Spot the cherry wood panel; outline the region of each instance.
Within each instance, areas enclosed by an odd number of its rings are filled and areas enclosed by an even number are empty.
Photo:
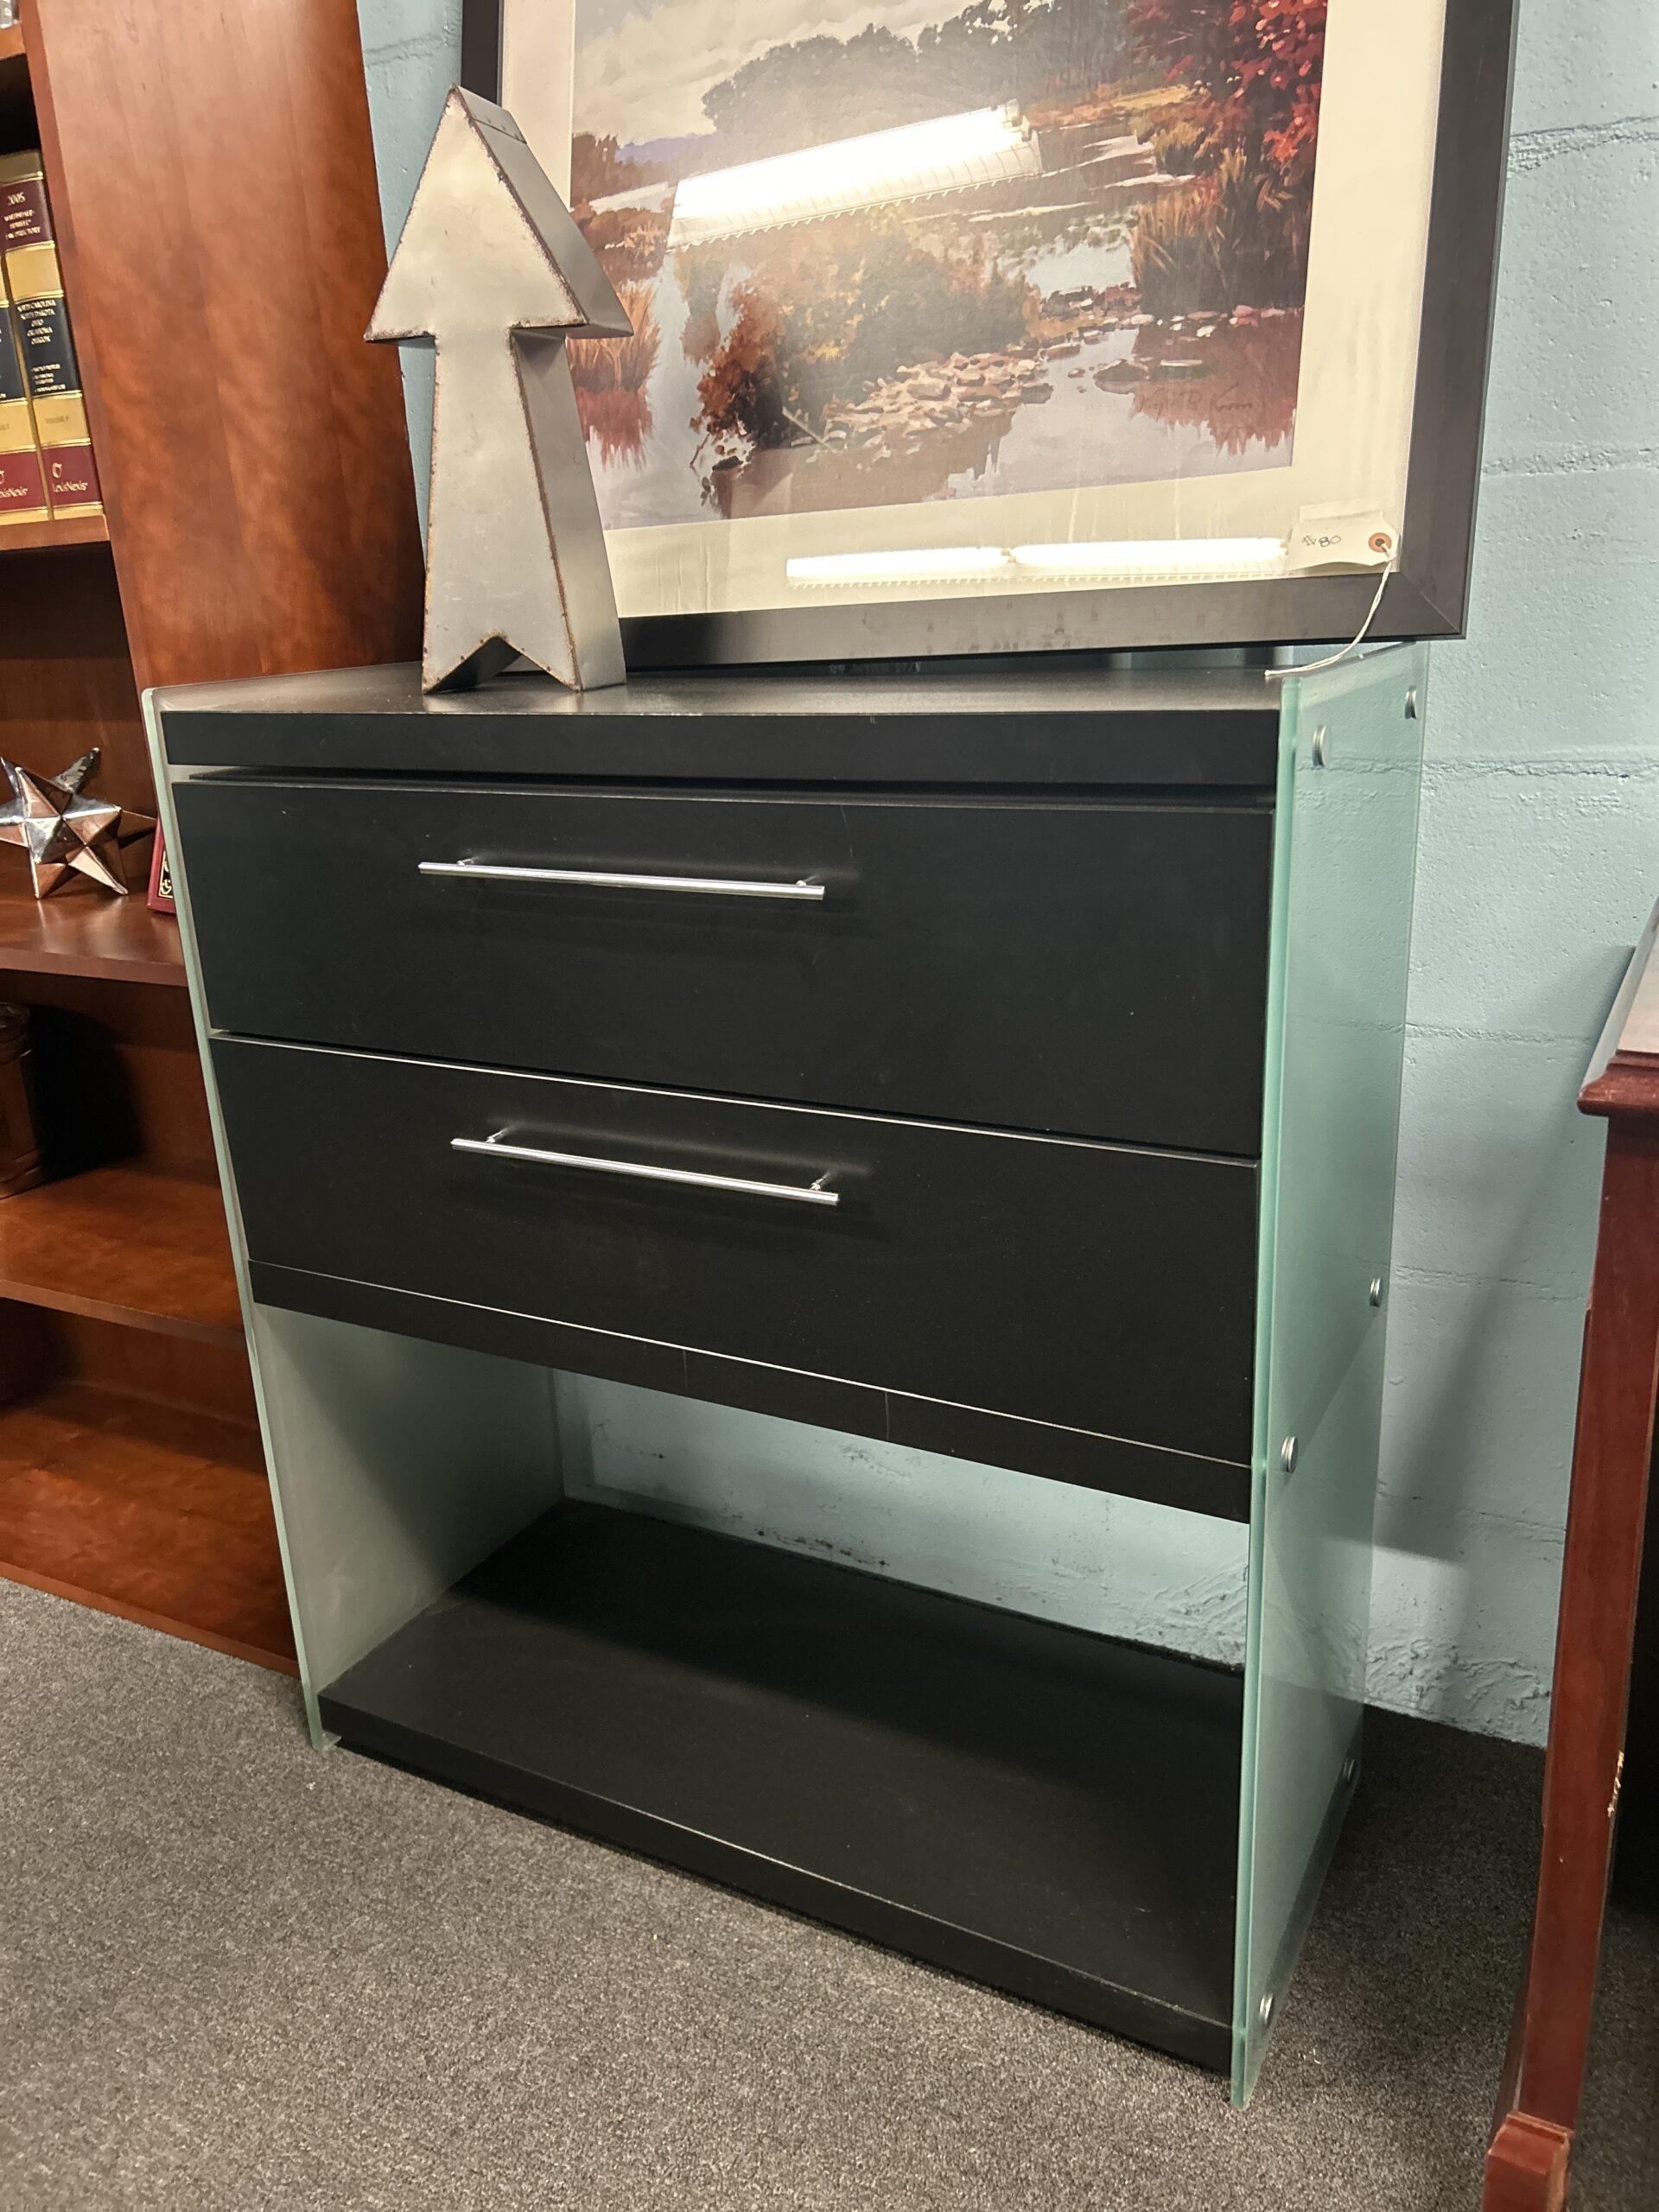
[[[143,1166],[119,1166],[92,1170],[0,1201],[0,1297],[225,1346],[240,1345],[244,1333],[222,1205],[216,1183],[163,1174]]]
[[[239,1332],[234,1343],[218,1349],[196,1339],[154,1332],[43,1308],[14,1306],[5,1310],[36,1330],[47,1347],[35,1361],[31,1387],[49,1380],[74,1380],[124,1395],[187,1408],[251,1428],[257,1419],[250,1368]]]
[[[354,0],[200,0],[159,8],[153,0],[32,0],[25,30],[39,123],[139,685],[396,660],[419,650],[422,566],[397,353],[361,342],[385,264]]]
[[[155,804],[137,693],[110,548],[94,546],[73,552],[10,556],[0,563],[0,753],[42,773],[54,774],[94,746],[104,755],[93,790],[151,816]],[[27,891],[29,875],[23,855],[15,848],[0,848],[0,892]]]
[[[175,918],[153,912],[146,904],[134,849],[128,855],[136,889],[125,899],[116,899],[90,885],[67,885],[48,899],[35,900],[24,882],[0,881],[0,997],[7,996],[9,976],[49,974],[181,988],[187,983]]]
[[[53,1382],[0,1410],[0,1574],[290,1672],[295,1671],[292,1637],[257,1432],[250,1427],[71,1381]]]
[[[16,1302],[0,1302],[0,1409],[33,1395],[49,1384],[74,1382],[120,1396],[194,1411],[247,1428],[257,1425],[257,1413],[244,1344],[213,1348],[195,1340],[134,1329],[120,1324]]]
[[[31,524],[9,524],[0,530],[0,553],[68,549],[109,543],[108,519],[99,516],[70,517]]]

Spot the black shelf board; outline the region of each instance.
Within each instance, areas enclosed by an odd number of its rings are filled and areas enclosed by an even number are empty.
[[[596,1506],[565,1503],[538,1520],[332,1684],[321,1699],[323,1722],[352,1747],[652,1857],[1219,2071],[1229,2066],[1243,1691],[1237,1674],[776,1549]]]

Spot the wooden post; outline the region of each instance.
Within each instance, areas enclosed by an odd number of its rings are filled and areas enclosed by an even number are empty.
[[[1553,2212],[1565,2202],[1587,2054],[1622,1770],[1659,1373],[1659,957],[1650,922],[1579,1103],[1610,1122],[1597,1251],[1586,1325],[1565,1552],[1543,1809],[1543,1838],[1534,1926],[1485,2170],[1484,2212]]]

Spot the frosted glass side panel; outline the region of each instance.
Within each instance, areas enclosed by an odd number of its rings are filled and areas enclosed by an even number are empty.
[[[1364,1689],[1376,1465],[1427,664],[1421,647],[1398,650],[1286,683],[1277,817],[1262,1183],[1262,1229],[1234,2046],[1233,2096],[1242,2103],[1253,2088],[1354,1776]]]

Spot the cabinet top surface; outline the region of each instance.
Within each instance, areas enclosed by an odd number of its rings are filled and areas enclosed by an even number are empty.
[[[423,696],[415,664],[165,688],[156,696],[168,715],[271,716],[280,715],[458,716],[470,721],[531,716],[611,720],[645,715],[899,715],[1031,712],[1119,715],[1196,712],[1278,717],[1277,687],[1262,669],[1080,669],[1063,664],[969,668],[938,663],[892,669],[642,672],[620,686],[577,693],[535,673],[512,674],[476,691]]]
[[[476,692],[423,697],[413,664],[167,689],[155,694],[174,767],[240,767],[312,773],[384,772],[842,782],[1103,783],[1272,788],[1278,742],[1281,688],[1260,669],[946,668],[646,674],[615,688],[575,694],[537,675],[512,676]]]

